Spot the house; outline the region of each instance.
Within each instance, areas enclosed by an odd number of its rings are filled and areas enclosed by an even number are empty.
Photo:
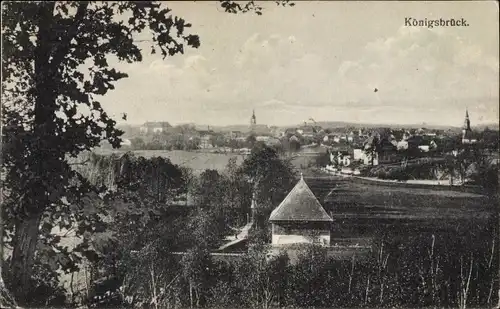
[[[272,135],[272,131],[267,125],[259,124],[255,124],[250,127],[250,133],[256,135]]]
[[[236,138],[244,136],[244,134],[240,131],[232,131],[228,132],[226,136],[227,136],[228,139],[236,139]]]
[[[140,127],[140,131],[142,134],[153,133],[160,133],[166,131],[167,129],[173,127],[167,122],[146,122]]]
[[[354,132],[351,131],[347,136],[347,141],[349,142],[353,142],[355,137],[355,136]]]
[[[430,146],[428,145],[419,145],[418,148],[420,151],[425,152],[429,152],[430,148]]]
[[[363,156],[363,164],[366,165],[371,165],[375,166],[379,164],[379,157],[377,152],[373,153],[364,153]]]
[[[337,134],[330,134],[328,135],[329,139],[329,140],[333,141],[335,143],[339,143],[340,141],[340,136]]]
[[[330,153],[330,160],[333,165],[349,166],[351,163],[351,158],[349,152],[345,151],[339,151],[336,153]]]
[[[406,140],[402,140],[398,142],[396,146],[398,151],[400,150],[404,150],[408,149],[409,145],[408,141]]]
[[[280,139],[279,139],[275,137],[269,137],[268,139],[264,141],[266,145],[270,147],[274,146],[278,146],[282,144],[281,143]]]
[[[423,152],[428,152],[431,150],[435,150],[437,147],[437,145],[435,141],[433,140],[424,139],[420,145],[418,145],[418,149]]]
[[[200,148],[202,149],[213,148],[212,142],[211,140],[214,132],[210,130],[208,131],[198,131],[198,133],[200,136]]]
[[[354,150],[353,148],[353,160],[356,161],[362,161],[365,153],[364,152],[363,150],[359,148],[355,148]]]
[[[289,142],[291,142],[300,143],[300,142],[299,138],[295,135],[293,135],[289,138]]]
[[[285,135],[285,131],[280,128],[276,126],[272,126],[268,129],[270,129],[270,134],[275,137],[283,137]]]
[[[313,137],[316,133],[317,131],[314,127],[310,126],[304,126],[300,128],[296,130],[296,132],[305,137]]]
[[[330,230],[332,219],[314,195],[304,180],[302,176],[296,185],[279,205],[279,206],[272,211],[269,220],[272,226],[272,246],[303,243],[308,244],[319,244],[326,246],[330,246]]]

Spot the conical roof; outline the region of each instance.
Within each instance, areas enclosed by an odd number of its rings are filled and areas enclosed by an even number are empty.
[[[329,222],[334,221],[327,213],[312,192],[302,177],[299,181],[277,208],[273,210],[268,221],[320,221]]]

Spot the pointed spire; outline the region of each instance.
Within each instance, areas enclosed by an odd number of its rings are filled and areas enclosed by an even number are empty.
[[[463,129],[468,131],[471,130],[470,125],[470,121],[467,107],[466,109],[466,113],[465,116],[464,125]]]

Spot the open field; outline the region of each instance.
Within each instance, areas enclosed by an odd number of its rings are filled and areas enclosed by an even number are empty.
[[[439,188],[439,190],[390,186],[383,186],[379,184],[358,183],[348,178],[306,178],[306,181],[325,208],[333,216],[332,238],[356,238],[363,239],[370,238],[379,233],[393,235],[397,237],[410,237],[428,233],[456,235],[456,237],[473,236],[486,240],[491,238],[496,218],[496,205],[494,200],[483,195]]]

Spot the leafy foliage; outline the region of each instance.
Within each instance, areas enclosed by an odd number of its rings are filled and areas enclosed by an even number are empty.
[[[37,227],[43,216],[50,219],[44,223],[51,225],[61,216],[65,216],[64,223],[69,228],[85,207],[83,197],[96,189],[67,163],[67,156],[75,157],[81,152],[97,146],[105,138],[114,148],[119,146],[122,132],[115,128],[116,122],[110,118],[96,98],[115,88],[114,83],[128,75],[109,66],[108,60],[113,57],[119,61],[134,62],[142,60],[142,52],[134,38],[138,33],[149,32],[152,39],[151,52],[159,52],[165,57],[184,52],[184,46],[199,47],[199,39],[196,35],[186,34],[185,30],[190,24],[171,14],[171,10],[158,3],[146,2],[30,2],[2,2],[2,38],[3,46],[2,91],[7,99],[2,106],[2,122],[6,125],[3,131],[2,166],[5,173],[5,180],[8,229],[14,230],[12,268],[14,289],[19,298],[25,299],[26,284],[31,274],[39,231]]]
[[[253,184],[254,188],[257,192],[257,201],[262,210],[270,211],[276,207],[278,203],[282,201],[291,188],[295,184],[296,178],[295,171],[292,165],[288,159],[281,158],[275,150],[265,146],[254,148],[251,154],[243,163],[240,170],[242,174],[249,182]]]

